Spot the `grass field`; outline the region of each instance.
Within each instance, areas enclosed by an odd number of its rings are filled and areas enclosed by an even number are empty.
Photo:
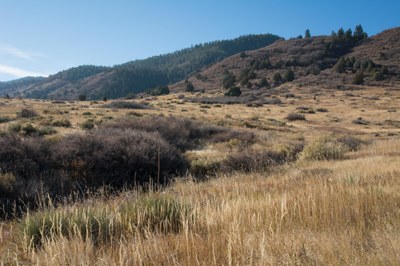
[[[0,223],[0,258],[2,264],[80,265],[400,265],[400,90],[394,87],[382,88],[365,87],[352,91],[318,91],[314,88],[300,88],[292,87],[288,90],[296,95],[287,99],[283,94],[275,93],[284,103],[253,108],[242,105],[210,105],[191,103],[185,99],[205,95],[177,94],[134,101],[147,103],[148,109],[123,109],[101,108],[102,102],[77,102],[53,103],[49,101],[10,99],[0,99],[0,116],[12,120],[0,124],[0,130],[7,133],[12,124],[30,124],[37,128],[51,126],[58,132],[44,137],[56,140],[70,133],[83,133],[82,124],[89,119],[95,127],[105,121],[126,117],[133,119],[149,115],[182,116],[221,126],[253,132],[257,140],[244,150],[234,139],[219,143],[209,143],[199,149],[186,151],[185,156],[192,162],[201,162],[206,165],[221,161],[233,154],[266,150],[283,151],[288,143],[305,142],[305,149],[290,162],[246,171],[217,171],[198,181],[189,174],[177,179],[166,188],[145,190],[127,190],[111,196],[105,190],[94,192],[91,197],[55,207],[50,204],[17,218]],[[38,116],[34,118],[18,118],[16,114],[23,109],[34,109]],[[302,113],[306,120],[288,121],[287,116],[291,113]],[[52,122],[66,119],[71,122],[69,127],[54,126]],[[350,143],[339,140],[351,136]]]

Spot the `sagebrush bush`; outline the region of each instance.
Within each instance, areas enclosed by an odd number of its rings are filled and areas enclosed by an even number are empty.
[[[87,119],[87,120],[80,124],[81,129],[88,130],[89,130],[94,128],[95,124],[93,119]]]
[[[337,141],[345,146],[348,150],[352,151],[356,151],[364,144],[366,144],[366,142],[358,138],[350,136],[344,136],[337,138]]]
[[[17,113],[17,118],[34,118],[38,116],[37,112],[31,109],[22,109],[21,111]]]
[[[200,144],[201,140],[207,139],[218,134],[228,131],[228,129],[220,127],[205,124],[184,118],[172,117],[159,117],[154,116],[150,117],[144,117],[137,119],[120,119],[113,122],[100,125],[103,128],[133,129],[148,132],[157,132],[167,141],[182,151],[194,148]]]
[[[156,132],[147,132],[129,129],[106,128],[89,132],[85,135],[73,135],[63,138],[54,148],[55,153],[54,158],[58,163],[60,168],[64,170],[68,175],[82,183],[92,186],[100,186],[103,184],[108,184],[114,186],[121,186],[125,183],[133,184],[135,181],[139,184],[149,181],[149,178],[155,178],[158,172],[158,158],[160,161],[160,166],[161,180],[177,173],[181,173],[185,168],[185,160],[173,145],[171,145]]]
[[[324,137],[306,146],[300,156],[301,160],[337,160],[344,159],[346,150],[345,146],[341,143],[332,138]]]
[[[63,127],[68,128],[72,126],[71,122],[67,119],[59,119],[61,120],[56,120],[52,122],[52,126],[59,127]]]
[[[114,101],[107,104],[105,104],[100,107],[106,108],[125,109],[149,109],[149,106],[147,105],[131,101]]]
[[[253,172],[265,171],[269,170],[274,166],[284,164],[288,159],[285,153],[268,150],[260,150],[246,149],[248,150],[241,151],[235,154],[229,156],[222,162],[221,169],[228,172],[236,171]]]
[[[287,120],[290,121],[305,120],[306,120],[305,116],[303,114],[297,113],[289,113],[286,117]]]

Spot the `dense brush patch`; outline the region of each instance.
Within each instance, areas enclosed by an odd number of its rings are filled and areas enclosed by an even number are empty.
[[[167,184],[173,176],[183,176],[189,167],[189,163],[182,154],[186,150],[200,147],[209,141],[214,142],[225,141],[232,137],[240,139],[247,143],[254,142],[254,135],[250,133],[243,133],[220,127],[208,125],[187,119],[171,117],[144,117],[140,118],[125,119],[114,122],[103,124],[97,129],[88,130],[82,134],[71,134],[65,137],[49,139],[37,136],[23,137],[19,135],[10,133],[0,138],[0,183],[2,211],[3,215],[11,211],[14,200],[21,199],[24,203],[33,202],[38,192],[50,195],[51,198],[64,196],[76,191],[84,191],[88,189],[95,189],[105,185],[117,189],[127,186],[146,185],[150,183]]]

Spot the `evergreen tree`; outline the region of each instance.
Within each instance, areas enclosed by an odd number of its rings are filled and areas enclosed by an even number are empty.
[[[334,69],[337,73],[344,73],[346,68],[346,62],[344,58],[345,57],[341,57],[337,63],[335,64]]]
[[[351,28],[349,28],[345,33],[345,39],[348,41],[352,40],[353,33],[352,32]]]
[[[340,28],[337,33],[338,38],[342,40],[343,38],[344,40],[345,34],[344,29],[342,28]]]
[[[308,28],[305,32],[305,36],[303,37],[307,38],[310,38],[311,36],[311,34],[309,29]]]
[[[363,28],[360,24],[355,27],[354,36],[354,38],[356,41],[365,39],[368,36],[367,33],[364,32]]]
[[[294,71],[292,69],[288,69],[285,73],[285,80],[289,82],[293,81],[295,78]]]
[[[228,90],[229,91],[225,93],[225,96],[236,96],[236,97],[241,95],[241,93],[242,93],[240,88],[236,86],[232,87]]]
[[[374,76],[373,74],[373,79],[376,81],[380,81],[384,80],[385,76],[384,78],[384,74],[382,70],[382,69],[380,70],[375,72]]]
[[[278,72],[276,72],[273,76],[273,78],[274,82],[278,83],[282,81],[282,77],[280,73]]]
[[[235,75],[228,71],[226,71],[223,76],[222,82],[222,86],[226,89],[227,89],[235,85],[236,79]]]
[[[264,76],[260,81],[259,85],[262,87],[269,87],[269,84],[266,78]]]
[[[364,82],[364,75],[362,70],[358,70],[354,77],[352,81],[352,84],[359,85],[363,84]]]
[[[193,92],[195,89],[192,83],[193,82],[188,81],[186,84],[186,91],[191,92]]]

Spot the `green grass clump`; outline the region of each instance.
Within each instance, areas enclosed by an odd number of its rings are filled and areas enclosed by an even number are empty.
[[[345,158],[346,147],[342,143],[330,138],[326,137],[318,140],[306,146],[300,155],[300,159],[305,160],[339,160]]]
[[[37,247],[49,240],[55,240],[60,237],[79,237],[84,240],[89,240],[95,243],[109,243],[114,240],[123,238],[136,233],[145,233],[150,231],[160,233],[171,233],[180,231],[185,220],[190,217],[190,208],[186,205],[174,199],[164,197],[155,195],[151,195],[134,201],[125,203],[116,208],[113,208],[106,204],[97,206],[65,208],[47,210],[27,215],[20,225],[19,229],[26,244],[31,247]]]

